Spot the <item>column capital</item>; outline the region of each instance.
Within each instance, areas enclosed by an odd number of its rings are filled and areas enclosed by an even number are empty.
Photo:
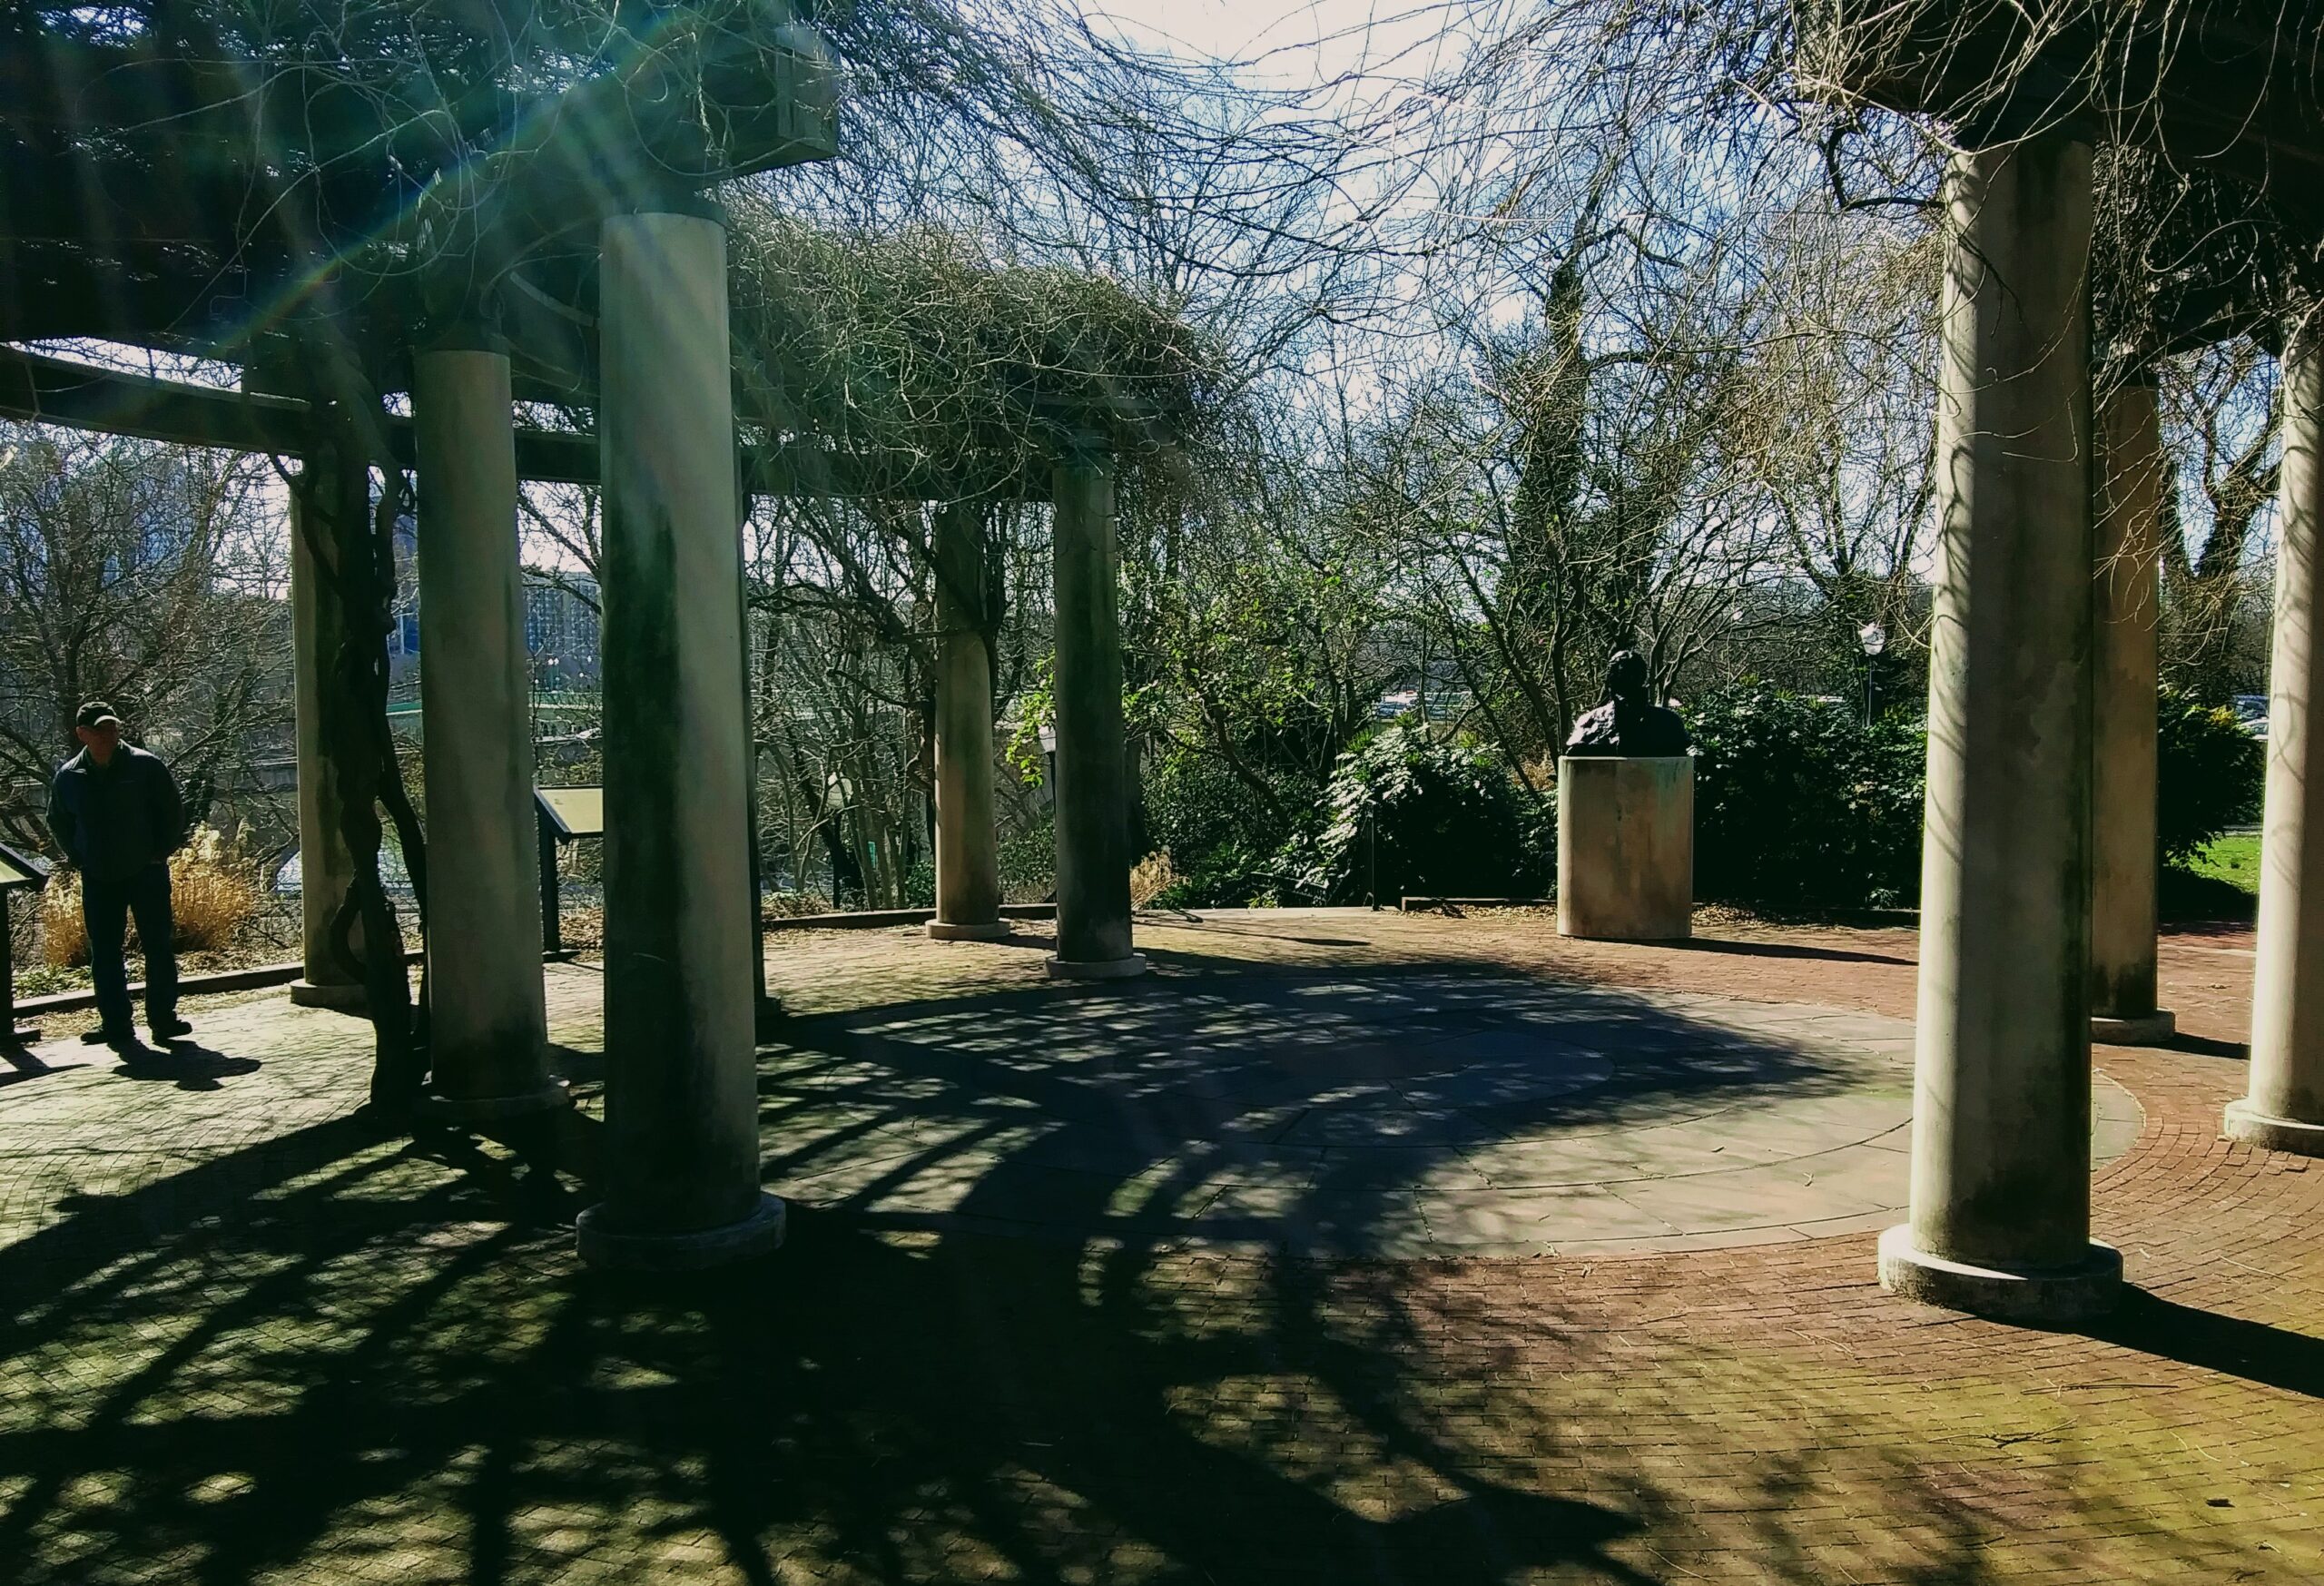
[[[2292,303],[2284,317],[2282,361],[2289,363],[2302,358],[2324,358],[2324,297],[2302,299]],[[2287,382],[2288,395],[2291,385],[2298,382]]]
[[[1054,460],[1059,466],[1068,467],[1112,468],[1117,463],[1116,452],[1110,438],[1093,428],[1067,429],[1054,442]]]
[[[625,182],[610,195],[605,206],[605,220],[661,213],[710,221],[724,227],[727,219],[725,206],[707,191],[691,187],[678,181],[646,178]]]
[[[423,324],[410,349],[415,358],[440,352],[485,352],[507,357],[510,347],[497,322],[497,315],[478,306],[464,311],[449,312],[440,319],[432,314]]]
[[[2101,398],[2118,390],[2154,388],[2158,384],[2157,354],[2142,347],[2116,344],[2106,349],[2093,360],[2093,386]]]

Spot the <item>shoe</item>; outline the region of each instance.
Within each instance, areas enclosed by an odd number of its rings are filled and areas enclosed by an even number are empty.
[[[82,1032],[80,1039],[84,1044],[94,1046],[101,1045],[115,1047],[135,1043],[134,1029],[119,1029],[103,1027]]]
[[[190,1034],[192,1028],[189,1022],[181,1018],[173,1016],[166,1020],[151,1024],[150,1029],[156,1040],[163,1043]]]

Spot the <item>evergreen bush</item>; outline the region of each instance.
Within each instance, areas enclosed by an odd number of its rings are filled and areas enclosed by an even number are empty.
[[[1688,714],[1696,741],[1696,891],[1698,898],[1776,911],[1905,905],[1917,900],[1925,777],[1925,736],[1921,724],[1888,713],[1868,725],[1851,703],[1798,695],[1747,681],[1703,697]]]
[[[1399,723],[1388,726],[1342,755],[1324,797],[1322,830],[1285,855],[1297,889],[1306,899],[1333,903],[1358,902],[1372,892],[1384,905],[1408,895],[1506,897],[1538,896],[1547,882],[1552,823],[1533,810],[1495,756],[1472,742],[1441,740],[1422,725]]]
[[[2183,865],[2229,826],[2258,819],[2265,773],[2265,749],[2227,708],[2205,705],[2188,694],[2165,686],[2158,701],[2158,842],[2165,863]]]

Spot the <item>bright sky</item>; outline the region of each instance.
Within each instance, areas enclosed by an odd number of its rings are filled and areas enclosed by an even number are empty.
[[[1081,10],[1096,25],[1110,23],[1125,37],[1149,47],[1167,48],[1183,55],[1247,61],[1259,69],[1256,75],[1278,86],[1302,86],[1352,72],[1407,69],[1413,61],[1409,53],[1434,39],[1453,8],[1440,0],[1079,0]]]

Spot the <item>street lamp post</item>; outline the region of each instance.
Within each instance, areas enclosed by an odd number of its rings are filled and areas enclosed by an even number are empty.
[[[1866,623],[1858,629],[1857,636],[1866,658],[1866,724],[1868,731],[1874,721],[1874,661],[1885,650],[1887,635],[1880,623],[1874,621]]]

